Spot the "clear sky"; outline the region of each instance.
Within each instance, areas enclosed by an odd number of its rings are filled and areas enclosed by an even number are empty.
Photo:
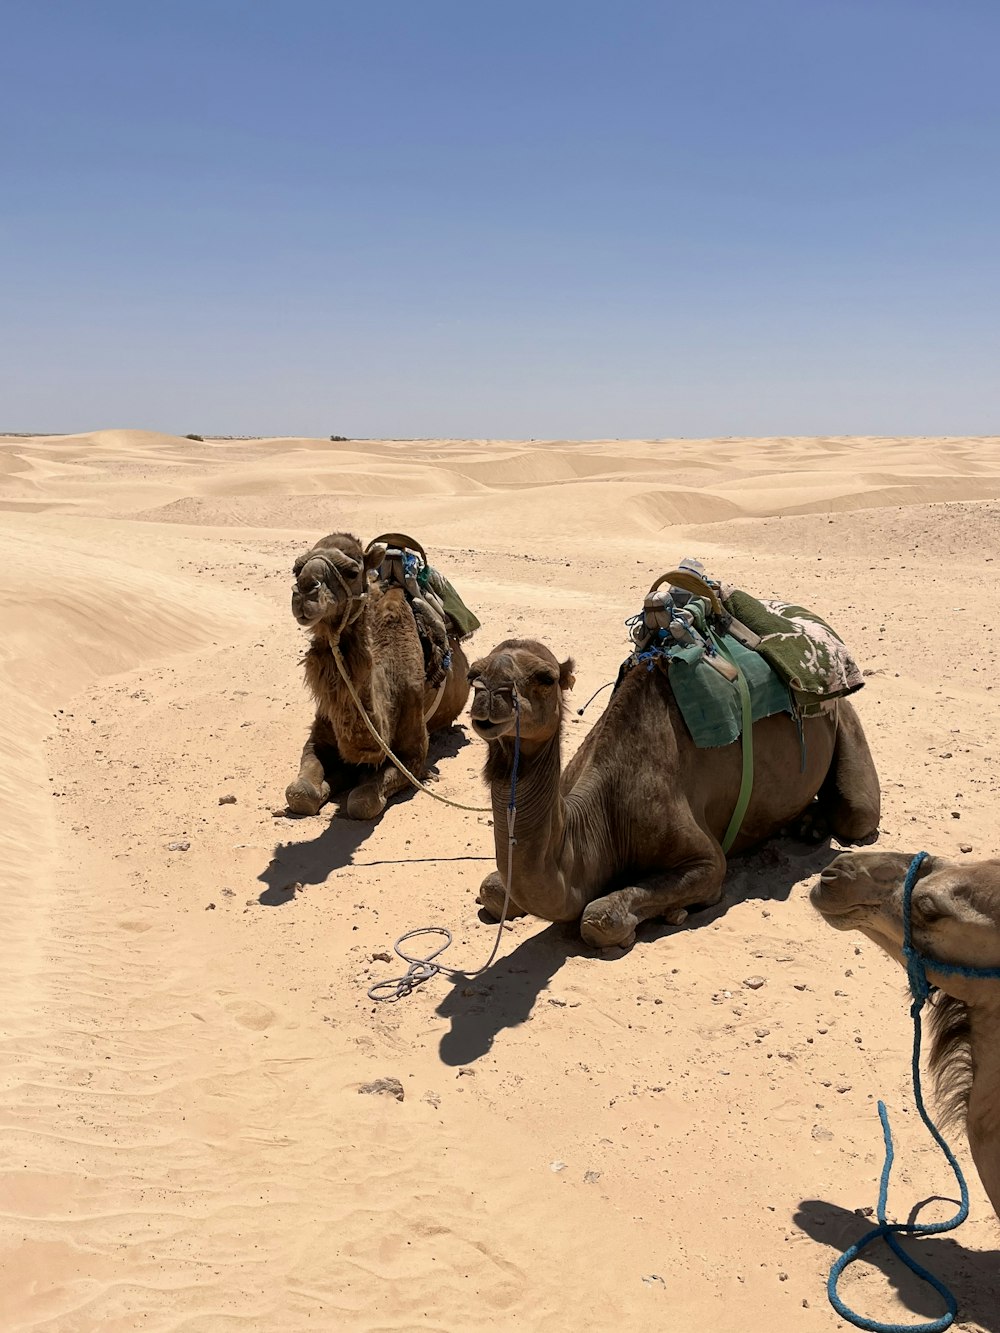
[[[175,432],[379,436],[585,437],[859,433],[1000,433],[1000,2],[987,0],[292,0],[8,0],[0,43],[0,430],[72,431],[127,425]]]

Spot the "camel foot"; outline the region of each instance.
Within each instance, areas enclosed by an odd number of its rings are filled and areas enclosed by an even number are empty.
[[[826,840],[831,832],[828,813],[820,802],[814,801],[794,820],[788,825],[788,831],[792,838],[802,842],[818,844]]]
[[[483,881],[476,899],[482,906],[486,914],[494,921],[499,921],[502,915],[505,896],[505,884],[498,872],[493,872]],[[507,911],[507,919],[527,915],[511,898]]]
[[[346,817],[357,820],[374,820],[384,812],[387,802],[380,783],[373,781],[356,786],[349,794],[342,811]]]
[[[286,788],[286,803],[289,810],[294,814],[302,816],[316,815],[329,798],[330,794],[329,784],[324,781],[318,790],[309,780],[299,778]]]
[[[588,905],[582,916],[580,926],[581,936],[586,943],[597,948],[621,947],[628,948],[635,942],[635,934],[639,919],[633,913],[611,903],[605,898]]]

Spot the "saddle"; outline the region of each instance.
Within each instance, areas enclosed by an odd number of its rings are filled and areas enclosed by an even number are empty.
[[[798,718],[830,709],[835,699],[861,688],[864,682],[861,671],[837,633],[821,617],[801,606],[777,601],[762,601],[741,590],[725,586],[708,576],[698,561],[688,559],[656,580],[645,597],[642,612],[628,621],[635,649],[632,660],[688,668],[707,666],[731,683],[752,666],[754,676],[774,674],[788,696],[784,708]],[[676,678],[678,696],[691,673],[683,670]]]
[[[382,588],[397,586],[403,590],[414,619],[423,652],[428,685],[435,688],[442,684],[451,665],[451,643],[469,637],[481,623],[464,604],[453,586],[431,566],[422,545],[404,533],[384,533],[368,542],[366,553],[379,544],[385,544],[385,553],[373,575]]]

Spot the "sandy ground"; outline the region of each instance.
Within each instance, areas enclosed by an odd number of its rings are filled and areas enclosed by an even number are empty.
[[[299,439],[201,443],[132,430],[79,436],[0,440],[0,659],[3,917],[0,1257],[4,1329],[53,1331],[590,1329],[825,1330],[842,1327],[824,1297],[829,1262],[867,1226],[882,1158],[875,1099],[889,1102],[899,1145],[893,1213],[954,1186],[912,1112],[904,978],[862,937],[833,933],[808,906],[807,890],[832,850],[779,842],[732,864],[724,905],[677,930],[647,925],[627,956],[595,956],[572,929],[521,919],[506,932],[499,961],[471,984],[435,980],[399,1004],[372,1005],[365,988],[396,967],[374,957],[409,927],[440,922],[455,931],[450,963],[477,967],[494,938],[473,902],[493,849],[486,816],[451,810],[421,795],[395,803],[376,825],[281,814],[311,713],[297,663],[303,639],[288,610],[292,557],[330,529],[412,531],[481,617],[478,653],[514,632],[534,635],[578,660],[577,702],[613,675],[627,648],[624,624],[654,577],[690,554],[749,591],[801,601],[831,618],[871,675],[857,701],[884,783],[882,846],[997,856],[1000,440],[927,439],[346,443]],[[959,1294],[961,1329],[1000,1331],[1000,1231],[959,1137],[972,1191],[973,1217],[957,1234],[923,1244],[922,1256]],[[930,1318],[941,1308],[887,1261],[847,1281],[844,1294],[873,1317]],[[482,744],[462,726],[436,753],[435,785],[460,799],[483,805]],[[383,1076],[400,1079],[406,1099],[358,1095],[359,1084]],[[602,699],[566,729],[573,748],[599,713]]]

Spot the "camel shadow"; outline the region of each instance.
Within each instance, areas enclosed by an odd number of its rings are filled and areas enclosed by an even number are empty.
[[[804,879],[815,879],[841,851],[827,839],[820,843],[804,843],[788,837],[772,839],[760,846],[735,858],[728,864],[721,902],[699,913],[699,924],[708,924],[737,904],[755,900],[783,902],[788,900],[794,887]]]
[[[761,846],[740,855],[729,862],[720,902],[706,906],[689,908],[690,914],[683,926],[677,927],[655,919],[641,925],[636,932],[638,943],[657,941],[678,933],[702,928],[718,920],[735,906],[750,901],[786,902],[794,887],[804,879],[814,879],[841,851],[828,840],[821,843],[804,843],[785,837],[770,840]]]
[[[578,921],[563,925],[551,925],[519,943],[511,954],[502,956],[478,977],[459,976],[435,1012],[452,1022],[451,1030],[442,1037],[439,1052],[443,1063],[450,1066],[468,1065],[490,1051],[499,1033],[527,1022],[540,993],[569,958],[582,956],[597,964],[612,965],[627,952],[620,949],[596,950],[580,939]],[[779,847],[773,841],[737,859],[730,868],[721,902],[694,912],[682,927],[652,920],[639,927],[637,942],[640,946],[708,925],[736,904],[754,899],[786,901],[795,885],[804,878],[816,876],[839,851],[829,844],[795,844],[784,838]],[[494,921],[481,912],[480,920],[493,927]]]
[[[943,1235],[915,1240],[900,1240],[904,1248],[952,1291],[959,1305],[960,1326],[974,1325],[989,1333],[1000,1333],[1000,1256],[995,1252],[980,1252],[966,1248],[959,1241]],[[810,1238],[831,1247],[831,1262],[876,1224],[876,1220],[820,1199],[802,1200],[792,1220]],[[874,1242],[863,1251],[861,1263],[875,1266],[911,1313],[930,1321],[944,1314],[944,1303],[940,1296],[908,1270],[882,1242]],[[850,1276],[845,1276],[840,1285],[841,1298],[859,1313],[874,1317],[876,1311],[864,1306],[868,1283],[852,1286]],[[930,1198],[915,1206],[907,1220],[912,1223]],[[948,1200],[952,1214],[957,1207],[957,1201]]]
[[[500,957],[485,971],[475,977],[459,976],[436,1010],[437,1014],[451,1021],[451,1029],[441,1037],[439,1052],[442,1063],[452,1067],[468,1065],[490,1051],[497,1036],[506,1029],[519,1026],[528,1020],[539,994],[569,957],[594,954],[579,938],[576,922],[569,925],[551,925],[519,943],[512,953]]]
[[[412,787],[392,798],[382,815],[373,820],[353,820],[340,815],[340,810],[347,797],[347,791],[336,794],[312,820],[322,821],[322,828],[316,837],[307,842],[277,842],[268,865],[256,878],[265,885],[257,900],[264,906],[280,906],[293,900],[296,884],[304,886],[325,883],[330,874],[354,863],[354,854],[395,806],[407,803],[420,794]],[[439,760],[456,756],[470,741],[463,727],[455,726],[432,737],[425,780],[439,778]],[[300,817],[288,814],[277,816],[299,823]],[[390,863],[375,861],[373,865]]]

